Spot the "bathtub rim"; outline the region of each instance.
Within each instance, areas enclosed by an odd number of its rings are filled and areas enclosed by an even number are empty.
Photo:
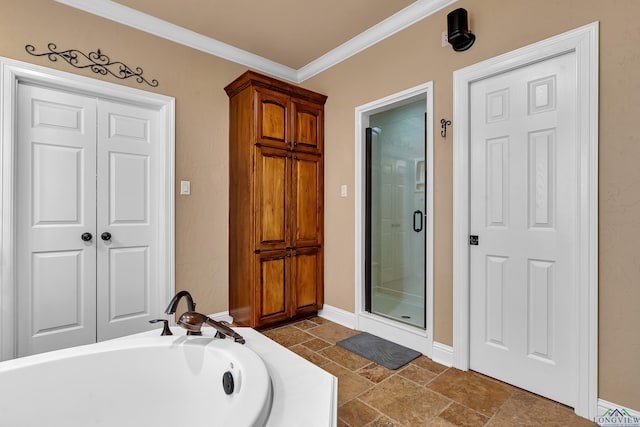
[[[101,342],[41,353],[0,362],[0,374],[17,372],[34,367],[41,367],[47,364],[54,364],[59,361],[69,361],[74,364],[74,359],[103,355],[114,352],[141,349],[150,350],[167,348],[174,349],[194,348],[201,347],[205,352],[208,347],[213,351],[212,357],[216,357],[215,352],[227,353],[233,363],[235,358],[239,364],[240,382],[239,399],[253,403],[258,400],[264,404],[259,406],[251,425],[256,426],[262,426],[267,425],[273,404],[273,383],[270,371],[263,360],[254,350],[229,340],[223,340],[209,336],[188,336],[180,333],[180,329],[173,331],[178,333],[172,336],[161,336],[147,332],[141,333]],[[255,392],[255,383],[250,386],[251,391],[243,393],[243,389],[247,387],[246,383],[247,371],[251,371],[249,375],[266,376],[266,390],[261,388]],[[9,385],[8,390],[15,385]],[[225,370],[224,364],[221,370]],[[263,380],[259,379],[258,384]]]

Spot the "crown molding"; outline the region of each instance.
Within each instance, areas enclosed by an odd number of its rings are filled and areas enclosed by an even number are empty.
[[[297,71],[299,83],[306,80],[330,68],[356,54],[368,48],[444,8],[459,0],[418,0],[410,5],[339,46],[301,68]]]
[[[410,5],[313,61],[298,70],[291,68],[268,59],[160,19],[110,0],[56,0],[57,2],[134,28],[201,51],[295,83],[300,83],[310,78],[356,54],[457,1],[458,0],[418,0]]]
[[[110,0],[55,0],[58,2],[75,8],[134,28],[201,51],[287,80],[297,82],[297,71],[291,68],[257,55],[160,19]]]

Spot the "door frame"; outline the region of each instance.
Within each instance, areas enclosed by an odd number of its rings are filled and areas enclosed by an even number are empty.
[[[360,106],[355,109],[355,253],[355,329],[376,334],[381,337],[413,349],[431,357],[433,352],[433,189],[433,80]],[[369,116],[387,109],[393,104],[397,104],[423,94],[426,95],[426,166],[426,201],[426,253],[425,268],[426,292],[425,296],[426,322],[425,330],[400,323],[365,311],[365,224],[364,217],[366,209],[365,198],[366,194],[365,159],[365,130],[369,124]]]
[[[470,119],[469,100],[470,87],[473,82],[531,64],[575,51],[577,66],[577,109],[576,113],[578,144],[577,164],[578,176],[577,191],[576,258],[576,282],[582,285],[577,287],[577,330],[578,349],[576,353],[577,381],[576,414],[592,419],[597,415],[598,367],[598,114],[598,21],[508,53],[489,59],[454,72],[454,107],[453,188],[454,192],[453,269],[453,366],[462,370],[468,370],[470,357],[469,334],[470,303],[469,226],[470,205],[469,164]]]
[[[158,186],[157,198],[160,208],[158,214],[157,240],[163,248],[158,254],[158,281],[163,284],[158,290],[158,302],[168,301],[175,289],[174,193],[175,171],[175,98],[98,80],[6,58],[0,57],[0,208],[0,361],[15,358],[17,349],[16,318],[16,256],[15,252],[16,226],[16,183],[17,91],[18,83],[30,83],[47,87],[155,109],[160,112],[162,124],[160,128],[161,147],[156,179],[163,184]],[[164,307],[152,307],[159,315]]]

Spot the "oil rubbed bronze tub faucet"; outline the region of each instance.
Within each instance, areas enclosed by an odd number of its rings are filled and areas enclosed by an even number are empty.
[[[196,304],[193,299],[190,293],[186,290],[182,290],[175,295],[171,300],[164,313],[171,315],[175,314],[178,304],[183,297],[186,298],[187,306],[189,312],[195,312],[195,308]],[[193,332],[188,330],[186,335],[202,335],[202,332]]]
[[[202,335],[201,329],[203,324],[209,325],[217,330],[216,337],[223,338],[229,337],[233,338],[236,343],[244,344],[245,340],[243,337],[227,326],[217,321],[216,321],[205,315],[194,311],[190,311],[181,315],[178,321],[177,320],[178,325],[184,328],[193,335]]]
[[[196,305],[190,293],[186,290],[182,290],[175,295],[171,300],[165,311],[166,314],[175,314],[179,301],[184,297],[186,298],[187,302],[188,311],[195,311]]]

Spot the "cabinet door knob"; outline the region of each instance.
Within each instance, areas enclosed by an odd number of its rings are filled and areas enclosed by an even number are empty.
[[[81,239],[86,242],[91,241],[93,236],[92,235],[91,233],[87,232],[86,232],[81,235]]]
[[[112,237],[111,233],[107,232],[103,232],[101,235],[101,239],[104,241],[110,241]]]

